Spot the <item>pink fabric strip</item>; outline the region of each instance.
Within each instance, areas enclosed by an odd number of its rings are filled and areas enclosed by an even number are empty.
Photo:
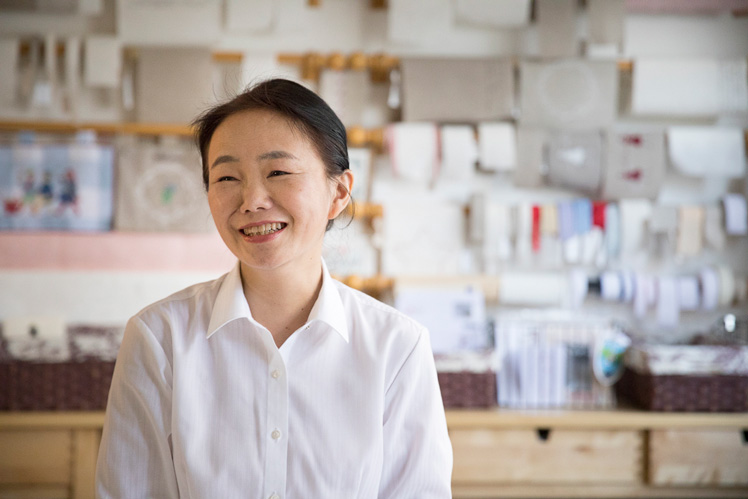
[[[94,234],[54,232],[9,232],[0,234],[0,269],[93,270],[170,271],[225,271],[237,260],[225,246],[217,233],[204,234],[115,232]]]

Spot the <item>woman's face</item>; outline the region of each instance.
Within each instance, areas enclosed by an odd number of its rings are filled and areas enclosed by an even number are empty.
[[[338,183],[327,178],[324,164],[309,139],[281,115],[265,110],[251,110],[231,115],[222,122],[214,132],[208,148],[208,199],[211,212],[219,232],[225,243],[244,265],[252,269],[272,270],[286,266],[306,265],[320,261],[323,238],[328,220],[336,217],[345,207],[349,198],[346,188],[350,189],[353,175],[348,171],[342,174]]]

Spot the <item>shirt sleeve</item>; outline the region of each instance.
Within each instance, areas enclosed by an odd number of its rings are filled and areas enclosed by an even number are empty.
[[[141,498],[145,497],[174,498],[179,496],[173,462],[171,444],[171,411],[172,369],[169,357],[162,346],[145,323],[136,317],[128,322],[116,363],[108,401],[105,421],[96,470],[96,498]]]
[[[383,425],[384,464],[380,484],[379,499],[395,498],[440,499],[451,498],[452,449],[448,434],[444,409],[438,383],[434,361],[429,339],[428,332],[424,327],[413,349],[408,356],[385,394],[385,409]]]

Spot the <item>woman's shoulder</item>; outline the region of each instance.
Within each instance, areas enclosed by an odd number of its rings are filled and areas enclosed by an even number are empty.
[[[398,332],[416,337],[426,331],[425,326],[393,307],[363,292],[336,281],[344,307],[351,314],[354,321],[367,323],[384,332]]]

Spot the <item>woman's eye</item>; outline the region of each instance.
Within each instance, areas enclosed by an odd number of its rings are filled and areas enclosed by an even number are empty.
[[[217,182],[222,182],[226,181],[235,180],[235,178],[231,176],[222,176],[217,179]]]
[[[277,176],[284,175],[288,174],[288,172],[277,170],[275,170],[269,173],[268,177],[272,177]]]

